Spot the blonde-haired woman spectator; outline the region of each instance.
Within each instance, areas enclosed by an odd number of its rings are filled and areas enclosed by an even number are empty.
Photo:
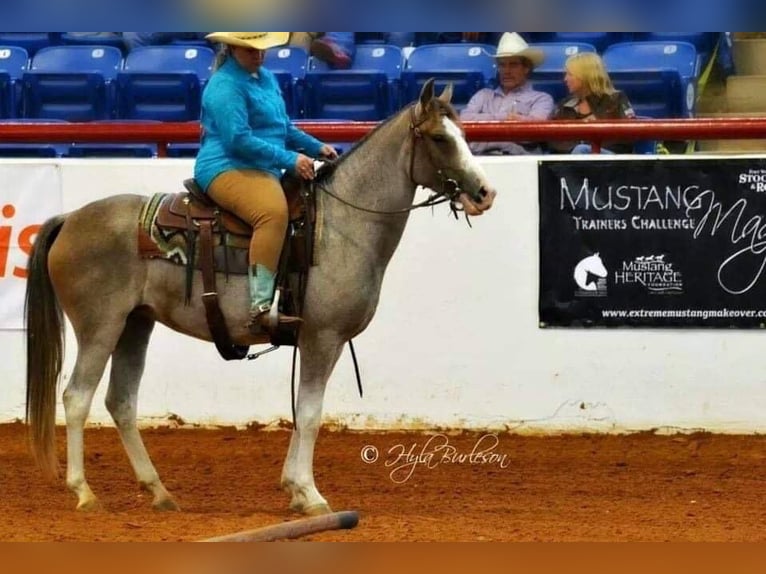
[[[555,120],[577,120],[586,121],[635,118],[635,113],[626,95],[622,92],[615,89],[600,56],[590,52],[581,52],[570,57],[565,63],[565,81],[570,95],[558,103],[551,117]],[[592,152],[590,144],[573,142],[550,142],[549,147],[552,151],[560,153],[588,153]],[[632,143],[618,142],[603,142],[602,153],[631,153],[633,149]]]

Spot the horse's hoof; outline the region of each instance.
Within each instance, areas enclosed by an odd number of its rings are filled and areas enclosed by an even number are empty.
[[[321,503],[305,508],[300,511],[307,516],[319,516],[329,514],[333,512],[329,505],[325,503]]]
[[[152,506],[155,511],[162,512],[180,512],[180,508],[176,502],[171,498],[165,498],[154,502]]]
[[[103,510],[103,508],[98,500],[99,499],[92,498],[79,503],[76,509],[79,512],[90,513],[95,512],[99,512]]]

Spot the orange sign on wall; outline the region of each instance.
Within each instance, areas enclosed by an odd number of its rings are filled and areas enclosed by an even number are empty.
[[[23,329],[23,310],[27,271],[27,263],[36,235],[44,221],[62,212],[62,194],[60,166],[52,164],[0,164],[0,329]]]

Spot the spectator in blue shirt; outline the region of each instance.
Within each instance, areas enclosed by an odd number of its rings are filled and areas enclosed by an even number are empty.
[[[251,311],[250,329],[254,335],[274,328],[269,322],[269,313],[274,291],[274,281],[288,222],[288,210],[280,180],[283,170],[292,171],[305,180],[314,178],[313,157],[337,158],[337,151],[296,128],[289,119],[275,76],[262,66],[266,49],[288,43],[289,32],[216,32],[206,37],[211,41],[224,44],[225,48],[218,68],[209,81],[203,94],[201,123],[202,127],[201,147],[195,163],[195,177],[202,188],[217,204],[252,225],[254,233],[249,252],[249,276]],[[279,323],[297,323],[300,319],[279,314]]]

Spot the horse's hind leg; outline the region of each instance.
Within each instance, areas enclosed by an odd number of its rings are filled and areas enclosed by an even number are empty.
[[[147,348],[154,325],[154,319],[147,313],[137,309],[128,318],[123,332],[112,356],[111,375],[106,400],[106,405],[116,425],[125,449],[140,485],[153,494],[153,507],[159,510],[178,510],[178,507],[162,483],[141,438],[137,425],[137,406],[138,390],[144,367]]]
[[[78,510],[94,510],[101,507],[86,481],[84,470],[84,427],[91,407],[93,396],[122,329],[121,321],[114,323],[102,323],[86,330],[81,330],[78,339],[79,346],[77,358],[71,378],[64,392],[63,399],[66,415],[67,437],[67,485],[78,497]]]

